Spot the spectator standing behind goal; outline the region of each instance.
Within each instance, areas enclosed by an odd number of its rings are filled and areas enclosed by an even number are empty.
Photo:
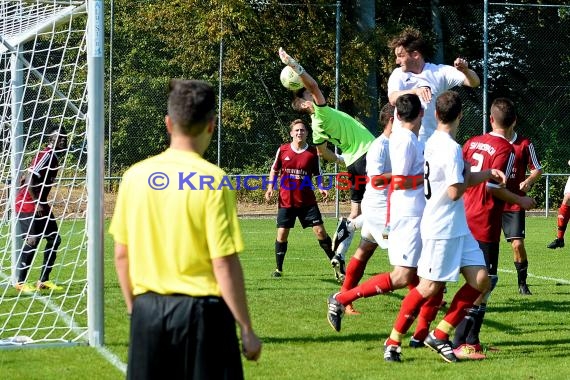
[[[419,96],[425,112],[419,134],[419,140],[425,143],[436,128],[437,124],[435,117],[435,100],[440,93],[453,87],[461,85],[472,87],[478,87],[480,83],[478,75],[470,69],[467,61],[462,58],[456,58],[452,66],[426,62],[425,58],[428,53],[429,48],[420,31],[409,26],[391,40],[389,47],[395,51],[397,68],[391,74],[388,81],[388,96],[391,104],[395,104],[397,98],[404,94],[415,94]],[[399,128],[401,124],[396,118],[393,124],[395,128]]]
[[[68,143],[66,130],[62,127],[56,127],[49,132],[49,145],[37,154],[24,176],[23,184],[18,191],[15,202],[19,233],[25,239],[18,261],[18,273],[15,288],[23,293],[30,293],[36,290],[46,289],[51,290],[59,290],[63,288],[48,279],[56,260],[57,251],[61,242],[58,226],[51,207],[48,202],[48,196],[60,168],[60,158],[66,152]],[[43,262],[39,280],[33,286],[27,283],[28,272],[31,266],[37,249],[42,239],[46,239]]]
[[[550,244],[546,247],[550,249],[562,248],[565,246],[564,239],[564,235],[566,231],[568,223],[570,219],[570,177],[569,177],[565,186],[563,200],[558,210],[557,221],[557,236]],[[569,163],[570,166],[570,160]]]
[[[271,167],[265,198],[268,202],[274,194],[274,186],[278,186],[277,234],[275,244],[276,269],[271,276],[277,278],[282,277],[284,259],[287,251],[289,231],[294,227],[296,218],[300,221],[302,228],[312,227],[314,233],[318,240],[320,246],[328,257],[329,262],[333,260],[334,254],[332,247],[332,241],[325,229],[320,211],[316,200],[312,178],[321,174],[319,158],[316,148],[307,143],[308,132],[303,120],[297,119],[290,124],[290,135],[293,139],[291,143],[283,144],[278,148],[275,159]],[[323,189],[322,182],[317,182],[318,190],[325,199],[329,193]],[[342,282],[345,278],[335,271],[335,275],[338,281]]]
[[[242,268],[237,254],[244,249],[238,221],[234,193],[225,186],[218,186],[226,175],[221,169],[202,158],[215,129],[215,96],[211,86],[203,81],[174,79],[170,81],[168,100],[168,113],[165,118],[166,128],[171,138],[170,147],[165,152],[138,163],[127,170],[123,176],[110,228],[115,242],[115,267],[131,321],[127,379],[222,379],[242,379],[243,375],[239,344],[236,334],[235,321],[240,326],[243,355],[249,360],[257,360],[261,352],[261,343],[253,331],[248,311]],[[195,177],[213,179],[212,185],[194,189],[174,183],[179,177],[179,173],[195,173]]]
[[[514,149],[515,159],[513,170],[507,181],[507,189],[519,196],[525,196],[532,186],[542,176],[542,167],[537,156],[532,142],[527,138],[518,134],[514,131],[513,126],[508,133],[508,138]],[[521,295],[532,295],[527,283],[528,269],[528,258],[524,242],[525,236],[525,210],[515,203],[506,202],[502,218],[502,226],[506,240],[510,243],[513,251],[514,265],[517,271],[518,285],[518,290]],[[530,175],[526,178],[526,173],[527,167],[530,171]]]
[[[345,276],[345,255],[350,245],[356,229],[362,227],[363,221],[360,204],[365,190],[365,183],[357,180],[366,180],[366,153],[375,138],[366,127],[347,114],[328,106],[326,100],[314,78],[307,73],[299,63],[280,48],[279,54],[283,63],[289,66],[299,75],[304,87],[296,92],[292,105],[294,110],[310,115],[314,143],[320,156],[328,161],[346,164],[351,184],[351,210],[348,218],[341,218],[336,230],[333,240],[333,249],[337,254],[332,262],[342,276]],[[342,149],[342,158],[336,154],[327,147],[327,141]]]

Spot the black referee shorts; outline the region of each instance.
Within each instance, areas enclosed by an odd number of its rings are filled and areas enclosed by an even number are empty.
[[[161,295],[150,292],[135,297],[131,320],[129,352],[127,379],[135,380],[156,379],[243,379],[241,356],[234,317],[221,297],[192,297],[185,295]]]

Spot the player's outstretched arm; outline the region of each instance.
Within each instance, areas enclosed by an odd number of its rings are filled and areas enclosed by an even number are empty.
[[[318,105],[326,105],[326,100],[319,87],[315,79],[309,74],[306,71],[296,60],[287,54],[283,48],[279,48],[279,54],[280,58],[283,63],[291,67],[300,77],[302,82],[305,89],[311,93],[314,103]]]
[[[478,87],[480,84],[480,80],[477,74],[473,70],[469,68],[468,63],[465,59],[461,58],[457,58],[454,62],[454,67],[465,75],[466,78],[463,85],[471,87]]]
[[[323,158],[324,160],[337,163],[338,164],[344,164],[344,160],[342,156],[333,152],[333,151],[329,149],[327,144],[325,141],[323,144],[317,145],[316,146],[317,151],[319,156]]]
[[[231,255],[213,259],[212,262],[214,274],[219,285],[221,292],[223,298],[239,326],[241,331],[242,349],[243,355],[249,360],[258,360],[261,353],[261,349],[262,343],[256,335],[252,327],[247,305],[245,287],[242,266],[236,253]]]
[[[509,203],[518,205],[525,210],[530,210],[536,206],[536,202],[533,198],[526,196],[520,196],[516,194],[505,188],[499,188],[490,187],[486,188],[492,193],[492,195],[504,201]]]
[[[414,89],[395,91],[391,92],[388,96],[390,104],[395,106],[397,98],[406,94],[414,94],[418,96],[423,102],[428,103],[432,100],[432,92],[430,87],[426,86],[420,86],[422,87],[412,88]]]

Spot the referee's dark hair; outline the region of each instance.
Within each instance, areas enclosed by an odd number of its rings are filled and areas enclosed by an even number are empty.
[[[179,128],[182,133],[189,136],[198,136],[204,129],[210,120],[215,117],[215,94],[211,85],[205,81],[195,80],[171,79],[169,83],[168,108],[168,114],[174,125]]]

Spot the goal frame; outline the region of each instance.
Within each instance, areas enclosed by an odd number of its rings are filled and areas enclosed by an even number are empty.
[[[67,5],[64,12],[38,23],[28,30],[9,40],[0,34],[0,52],[11,54],[10,60],[12,85],[11,92],[12,96],[10,129],[13,136],[11,158],[9,203],[12,210],[12,217],[10,222],[12,234],[12,282],[15,276],[15,265],[21,242],[15,238],[17,228],[15,215],[14,202],[23,160],[23,133],[21,107],[23,103],[22,88],[22,68],[25,67],[47,87],[53,89],[53,96],[63,100],[67,98],[42,77],[41,73],[35,69],[19,53],[19,45],[31,40],[39,33],[67,21],[73,14],[87,10],[87,33],[86,37],[87,57],[87,115],[83,114],[72,102],[66,100],[66,106],[80,118],[86,120],[87,154],[86,178],[87,198],[86,229],[87,243],[87,342],[90,346],[99,347],[104,346],[104,212],[103,208],[104,168],[104,53],[104,0],[85,0],[81,1],[67,0],[54,1],[34,0],[24,0],[20,3],[39,5],[43,3],[50,4]],[[55,344],[36,343],[1,346],[0,348],[45,347]],[[55,345],[76,345],[77,342],[62,342]]]

